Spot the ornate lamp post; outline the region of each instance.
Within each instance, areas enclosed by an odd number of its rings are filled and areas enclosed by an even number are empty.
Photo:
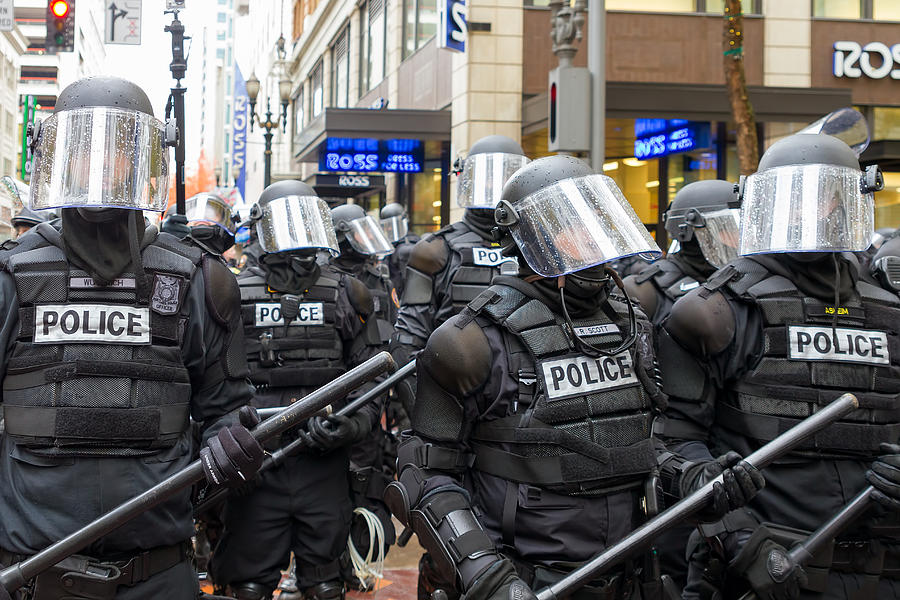
[[[260,82],[253,73],[246,83],[250,107],[250,131],[252,132],[255,123],[264,130],[265,145],[264,160],[264,187],[271,184],[271,163],[273,131],[281,125],[283,132],[285,132],[288,118],[288,107],[292,84],[287,75],[285,55],[285,40],[282,34],[278,39],[276,49],[279,58],[276,62],[280,76],[278,87],[282,110],[280,115],[273,115],[270,105],[270,97],[266,96],[266,104],[265,119],[261,118],[255,111],[256,103],[260,88]]]

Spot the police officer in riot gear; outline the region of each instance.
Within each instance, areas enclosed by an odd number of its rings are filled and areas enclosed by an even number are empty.
[[[638,502],[648,475],[670,457],[652,437],[652,422],[666,402],[656,382],[651,326],[639,310],[610,296],[614,282],[604,263],[629,254],[660,252],[614,182],[573,157],[556,156],[539,159],[520,169],[506,182],[495,220],[507,233],[503,251],[520,256],[518,276],[495,276],[492,285],[433,333],[417,362],[418,385],[411,430],[402,440],[398,461],[399,477],[385,495],[394,515],[413,529],[432,558],[432,582],[452,587],[472,600],[510,600],[532,597],[530,590],[550,584],[639,525]],[[763,484],[760,474],[740,464],[726,471],[726,485],[715,488],[719,508],[739,506]],[[637,598],[643,592],[635,570],[626,567],[592,583],[587,598]],[[739,460],[735,455],[697,465],[669,488],[680,496]]]
[[[394,202],[385,205],[380,214],[382,228],[388,238],[394,246],[394,252],[388,257],[387,261],[393,286],[398,296],[402,296],[406,268],[413,248],[420,239],[418,235],[410,231],[406,207],[399,203]]]
[[[186,247],[172,237],[145,225],[142,210],[162,211],[166,203],[168,173],[165,125],[154,117],[149,99],[137,85],[117,78],[97,77],[77,81],[61,91],[53,113],[35,133],[31,209],[62,208],[60,222],[40,224],[0,253],[0,300],[2,349],[4,431],[0,436],[0,563],[6,565],[33,554],[189,465],[193,454],[189,418],[202,424],[208,443],[199,452],[209,482],[233,484],[255,476],[264,452],[237,417],[238,409],[250,400],[246,361],[230,350],[222,321],[239,309],[238,297],[200,275],[200,252]],[[161,597],[191,599],[198,597],[197,580],[189,559],[192,524],[188,491],[165,501],[84,549],[84,572],[73,574],[54,568],[36,577],[31,593],[34,599],[114,597],[120,599]]]
[[[696,461],[727,449],[748,453],[847,391],[856,394],[862,407],[766,470],[767,487],[746,510],[733,513],[714,526],[700,527],[709,543],[690,545],[691,564],[685,598],[730,596],[748,585],[762,598],[899,598],[900,590],[896,509],[888,498],[898,496],[897,447],[882,444],[898,440],[900,417],[896,410],[900,387],[894,349],[900,349],[900,298],[860,279],[854,252],[867,249],[873,232],[873,193],[883,185],[876,166],[861,172],[856,156],[844,142],[824,134],[798,134],[776,142],[763,155],[757,172],[742,183],[740,256],[675,303],[659,339],[660,360],[670,403],[664,434],[673,449]],[[804,572],[785,561],[785,549],[830,518],[867,483],[867,478],[881,490],[877,498],[891,510],[868,514],[840,535],[830,555],[814,557]]]
[[[396,316],[398,298],[386,264],[380,259],[392,255],[394,248],[377,220],[366,214],[361,205],[344,204],[332,208],[331,212],[341,254],[331,261],[335,267],[359,279],[370,290],[374,303],[373,317],[368,320],[364,338],[369,346],[387,350]],[[354,507],[366,509],[374,514],[382,524],[385,552],[395,541],[396,537],[390,513],[383,503],[382,498],[385,487],[393,477],[393,459],[396,442],[384,429],[379,418],[364,438],[351,449],[351,490]],[[354,546],[362,556],[367,554],[371,532],[366,519],[360,516],[354,518],[351,534]],[[391,427],[395,414],[392,410],[388,415],[388,423]],[[358,578],[351,578],[349,583],[356,585]]]
[[[250,379],[257,387],[254,404],[261,407],[287,406],[370,357],[376,350],[366,346],[362,332],[374,309],[371,296],[363,283],[327,264],[317,264],[317,251],[339,253],[328,207],[307,184],[292,180],[273,183],[264,190],[251,213],[263,252],[258,266],[250,267],[238,276]],[[304,597],[324,600],[343,598],[342,558],[352,517],[347,478],[349,446],[362,438],[380,414],[376,406],[366,406],[351,417],[311,418],[305,430],[282,436],[279,447],[296,435],[306,437],[308,450],[287,458],[283,465],[261,474],[257,487],[228,499],[223,516],[224,535],[214,552],[210,571],[217,586],[229,586],[238,599],[254,600],[271,596],[293,551],[297,561],[297,584]]]
[[[16,233],[17,238],[25,233],[38,224],[48,221],[47,215],[33,211],[25,205],[10,221]]]
[[[169,209],[162,222],[161,229],[179,237],[213,255],[220,256],[234,245],[237,220],[231,208],[220,195],[206,192],[191,197],[185,201],[185,216],[174,213],[174,205]]]
[[[648,266],[638,274],[628,276],[625,280],[626,288],[631,296],[639,301],[643,309],[657,328],[662,323],[676,300],[705,281],[716,269],[725,265],[737,256],[738,227],[738,210],[732,207],[737,200],[733,184],[723,180],[704,180],[688,184],[677,193],[665,216],[665,227],[670,237],[679,242],[679,249]]]
[[[461,310],[490,284],[491,280],[505,268],[510,273],[516,273],[515,261],[500,255],[498,244],[493,239],[493,208],[499,200],[503,184],[519,168],[529,162],[520,145],[513,140],[501,135],[483,137],[473,144],[466,159],[456,167],[458,174],[457,203],[466,209],[462,220],[423,237],[410,254],[401,304],[391,342],[391,353],[400,365],[405,364],[423,349],[428,338],[437,327]],[[414,380],[409,378],[395,389],[410,413],[414,395]]]

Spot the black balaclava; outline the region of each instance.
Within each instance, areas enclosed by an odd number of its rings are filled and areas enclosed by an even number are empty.
[[[320,268],[316,261],[316,251],[311,249],[300,250],[261,255],[259,267],[264,271],[267,286],[278,292],[298,295],[302,294],[317,281],[320,275]]]
[[[751,259],[762,264],[770,270],[791,280],[803,293],[825,301],[845,301],[852,298],[858,279],[858,268],[847,257],[837,253],[793,253],[752,255]]]
[[[698,242],[695,238],[688,241],[680,243],[680,248],[678,252],[671,254],[668,258],[674,262],[688,275],[697,280],[705,280],[718,269],[709,263],[704,256]]]
[[[116,209],[107,209],[97,214],[96,219],[87,218],[76,208],[63,208],[61,233],[67,257],[77,266],[86,271],[99,285],[109,285],[131,265],[135,248],[139,248],[142,244],[145,230],[143,215],[140,210]],[[141,280],[144,273],[135,273],[136,279]]]
[[[497,226],[494,217],[494,209],[479,209],[471,208],[465,210],[463,220],[466,224],[480,235],[486,240],[493,240],[493,236],[492,232]]]

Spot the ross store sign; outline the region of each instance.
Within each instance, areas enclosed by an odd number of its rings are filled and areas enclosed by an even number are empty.
[[[424,144],[421,140],[409,139],[400,139],[382,140],[367,138],[335,138],[329,137],[320,151],[319,166],[320,171],[343,172],[422,172],[424,163]]]
[[[467,8],[465,0],[438,0],[439,9],[440,33],[438,37],[439,47],[464,52],[468,29],[467,16]]]
[[[708,148],[710,144],[710,124],[703,122],[693,122],[677,119],[635,119],[635,130],[634,157],[640,160],[652,158],[704,148]]]
[[[833,46],[833,73],[835,77],[859,78],[863,75],[872,79],[883,79],[889,76],[893,79],[900,80],[900,44],[895,44],[890,47],[881,42],[870,42],[862,46],[858,43],[853,41],[836,41]]]

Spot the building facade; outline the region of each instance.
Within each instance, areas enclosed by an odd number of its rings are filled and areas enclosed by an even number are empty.
[[[314,184],[323,197],[350,197],[373,211],[388,201],[405,202],[417,230],[433,229],[460,216],[454,205],[455,177],[449,174],[451,162],[481,136],[498,133],[520,140],[529,157],[548,155],[548,72],[558,64],[548,35],[551,17],[546,0],[494,0],[468,0],[468,31],[464,53],[437,47],[442,32],[437,0],[294,0],[289,57],[292,82],[290,164],[280,177],[297,177]],[[681,186],[700,179],[738,179],[734,126],[724,85],[722,0],[606,0],[606,148],[603,172],[616,180],[646,225],[665,244],[661,215]],[[885,171],[886,190],[876,195],[876,226],[900,226],[900,4],[894,0],[814,0],[810,2],[744,0],[744,58],[747,82],[758,123],[761,148],[840,107],[855,106],[868,117],[873,142],[861,158],[864,163],[879,162]],[[692,141],[678,151],[659,153],[653,147],[655,138],[688,131]],[[588,28],[586,24],[574,65],[586,65]],[[382,165],[371,172],[352,158],[371,154]],[[391,149],[408,159],[409,169],[383,159]]]

